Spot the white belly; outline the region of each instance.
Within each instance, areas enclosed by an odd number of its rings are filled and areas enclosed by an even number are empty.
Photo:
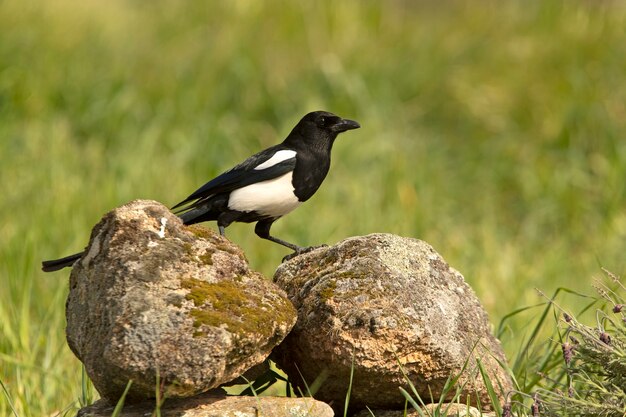
[[[290,212],[299,206],[301,203],[294,194],[294,188],[292,184],[292,172],[288,173],[274,179],[260,182],[233,191],[230,195],[228,205],[229,209],[245,212],[249,212],[254,211],[262,215],[273,217],[280,217]]]

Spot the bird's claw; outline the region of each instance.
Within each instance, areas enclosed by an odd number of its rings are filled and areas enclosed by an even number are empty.
[[[328,247],[327,243],[322,245],[318,245],[314,246],[304,247],[296,249],[293,253],[290,254],[285,256],[282,260],[282,262],[285,262],[290,260],[302,254],[310,252],[316,249],[321,248]]]

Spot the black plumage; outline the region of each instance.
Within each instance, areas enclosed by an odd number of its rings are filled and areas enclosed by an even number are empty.
[[[317,190],[325,178],[330,167],[330,157],[333,144],[339,133],[361,127],[357,122],[339,117],[329,112],[317,111],[305,115],[282,143],[266,149],[250,157],[240,164],[209,181],[173,208],[185,224],[189,225],[206,221],[217,221],[220,232],[223,236],[227,227],[234,222],[256,222],[255,233],[260,237],[284,245],[298,254],[306,249],[270,235],[270,229],[273,223],[311,197]],[[43,262],[43,270],[49,272],[71,265],[83,255],[79,253],[61,259]]]

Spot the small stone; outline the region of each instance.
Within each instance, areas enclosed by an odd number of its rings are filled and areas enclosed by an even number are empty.
[[[456,403],[442,403],[441,405],[437,404],[426,404],[419,412],[410,408],[406,413],[406,417],[438,416],[443,417],[494,417],[496,416],[495,412],[482,413],[478,409],[474,407]],[[404,417],[405,415],[404,410],[379,410],[377,409],[372,411],[375,417]],[[359,412],[352,417],[371,417],[372,415],[367,409]]]
[[[187,227],[164,206],[156,202],[137,200],[118,208],[105,215],[94,229],[85,256],[74,265],[70,278],[70,290],[67,302],[67,338],[70,348],[85,365],[88,374],[102,397],[116,403],[130,379],[133,383],[126,402],[137,401],[155,396],[157,373],[169,397],[192,396],[227,383],[266,359],[273,347],[283,339],[295,323],[295,310],[281,289],[249,268],[242,250],[217,233],[197,226]]]

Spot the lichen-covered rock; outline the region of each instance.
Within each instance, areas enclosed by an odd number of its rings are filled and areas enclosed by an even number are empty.
[[[261,397],[227,397],[218,394],[208,393],[194,397],[182,399],[167,399],[160,410],[160,416],[165,417],[297,417],[333,417],[331,406],[311,398]],[[143,417],[153,415],[156,406],[153,401],[124,406],[120,417]],[[99,401],[92,405],[84,408],[78,412],[77,417],[111,417],[114,407],[104,401]]]
[[[504,392],[512,389],[511,380],[495,359],[506,363],[500,344],[490,333],[487,315],[473,292],[458,272],[450,267],[432,247],[422,241],[385,234],[373,234],[363,237],[349,238],[332,247],[314,250],[282,264],[275,273],[275,282],[285,290],[298,311],[298,320],[292,332],[276,350],[275,360],[288,374],[293,382],[303,385],[300,374],[309,385],[320,375],[326,378],[314,396],[340,410],[344,401],[353,366],[354,376],[350,400],[351,408],[357,410],[365,408],[398,409],[404,406],[405,400],[398,388],[402,386],[409,390],[403,372],[408,376],[423,399],[439,398],[447,379],[460,373],[467,361],[468,365],[459,381],[459,386],[463,386],[462,399],[469,395],[474,406],[478,395],[483,407],[490,405],[489,396],[478,370],[476,358],[480,358],[492,383],[502,398],[505,394],[498,388],[500,382]]]
[[[283,291],[257,273],[249,269],[245,257],[240,249],[216,233],[197,226],[187,227],[164,206],[156,202],[137,200],[118,208],[105,215],[94,229],[85,256],[73,266],[67,303],[67,339],[71,349],[85,365],[88,374],[103,397],[116,402],[130,379],[134,381],[126,401],[154,397],[157,373],[169,396],[180,397],[191,396],[226,383],[267,358],[272,348],[284,338],[295,322],[295,311]]]

